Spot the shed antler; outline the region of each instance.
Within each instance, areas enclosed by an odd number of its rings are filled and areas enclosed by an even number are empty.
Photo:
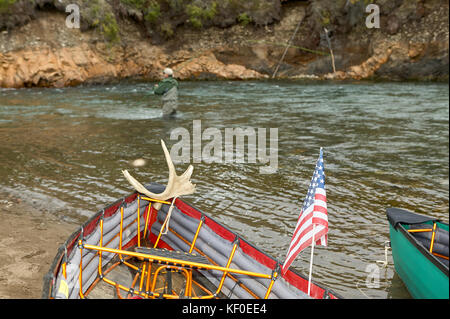
[[[164,200],[194,193],[195,191],[195,185],[191,183],[190,178],[192,174],[193,170],[193,166],[189,165],[187,169],[182,175],[178,176],[176,173],[175,168],[169,153],[163,140],[161,140],[161,143],[169,170],[169,179],[167,185],[165,189],[162,193],[156,194],[149,191],[145,187],[129,174],[127,170],[122,171],[125,177],[129,182],[138,192],[146,195],[153,199]]]

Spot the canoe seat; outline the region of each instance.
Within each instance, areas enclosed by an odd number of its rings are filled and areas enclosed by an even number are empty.
[[[189,263],[189,262],[193,263],[210,264],[209,260],[205,257],[200,255],[179,251],[163,249],[156,248],[140,247],[136,247],[135,250],[136,252],[164,258],[168,258],[175,259]],[[180,262],[169,262],[169,264],[183,264]],[[160,261],[158,262],[166,263],[166,261]]]
[[[448,267],[449,263],[448,256],[449,258],[449,232],[441,228],[437,228],[434,240],[433,247],[433,253],[442,263]],[[415,239],[419,241],[425,248],[429,249],[431,245],[432,232],[431,230],[432,226],[428,224],[412,224],[410,228],[411,233]],[[414,230],[425,230],[418,232],[414,232]],[[428,229],[430,231],[424,231]],[[445,257],[443,258],[439,256]]]

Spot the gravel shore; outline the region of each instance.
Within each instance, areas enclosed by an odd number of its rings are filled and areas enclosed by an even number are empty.
[[[65,242],[69,235],[77,229],[78,224],[61,221],[55,216],[38,210],[12,195],[0,193],[0,299],[30,299],[41,298],[43,283],[43,276],[47,273],[59,246]]]

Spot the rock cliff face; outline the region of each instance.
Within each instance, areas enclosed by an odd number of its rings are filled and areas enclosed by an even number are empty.
[[[199,0],[186,1],[168,0],[0,0],[0,87],[65,86],[96,82],[106,82],[124,78],[158,79],[164,66],[172,66],[178,79],[262,79],[274,76],[278,78],[359,79],[412,80],[448,80],[448,1],[430,0],[412,0],[378,1],[380,28],[368,28],[365,21],[371,12],[366,12],[367,1],[349,0],[283,1],[275,0],[225,1]],[[71,3],[80,7],[80,28],[68,28],[66,22],[66,6]],[[328,32],[336,69],[334,73],[325,28]]]

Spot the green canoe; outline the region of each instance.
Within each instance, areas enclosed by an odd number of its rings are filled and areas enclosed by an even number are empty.
[[[387,208],[387,217],[389,222],[391,246],[395,269],[407,288],[413,298],[422,299],[449,299],[449,225],[431,217],[417,214],[402,209],[394,208]]]

